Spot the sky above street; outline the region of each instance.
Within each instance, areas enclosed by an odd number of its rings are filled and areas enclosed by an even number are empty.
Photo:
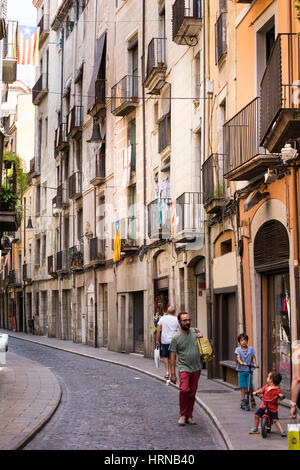
[[[32,3],[32,0],[8,0],[7,17],[11,20],[17,20],[21,24],[33,26],[37,25],[36,24],[36,10]],[[34,85],[36,76],[35,74],[36,70],[36,67],[28,66],[18,66],[17,79],[21,80],[31,87]]]

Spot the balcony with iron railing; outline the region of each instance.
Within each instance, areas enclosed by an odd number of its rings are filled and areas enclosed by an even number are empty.
[[[57,189],[56,202],[56,208],[60,209],[61,208],[65,209],[69,204],[69,186],[67,183],[63,183],[59,185]]]
[[[67,117],[67,135],[70,137],[75,137],[75,135],[81,132],[82,132],[83,120],[83,106],[76,106],[78,105],[74,106],[70,112]]]
[[[170,239],[171,229],[171,216],[170,211],[171,203],[171,199],[167,198],[158,198],[151,202],[148,206],[148,234],[149,238],[155,240],[155,239],[166,240]]]
[[[4,37],[2,41],[3,47],[2,75],[2,81],[7,84],[10,84],[16,81],[17,77],[17,58],[15,52],[15,41],[18,23],[17,21],[12,21],[8,20],[6,23],[7,32],[6,37]],[[18,47],[16,52],[18,55]]]
[[[76,199],[82,196],[82,172],[78,171],[72,174],[69,178],[69,198],[72,199]]]
[[[32,274],[31,263],[25,263],[27,264],[23,264],[23,281],[25,281],[30,282],[32,279]]]
[[[133,216],[123,218],[119,221],[120,223],[119,228],[121,236],[121,251],[128,254],[135,253],[139,249],[137,240],[136,229],[136,223],[137,219]],[[115,224],[112,224],[112,234],[114,234],[114,228]],[[112,250],[114,247],[114,240],[112,235]]]
[[[34,105],[39,105],[43,99],[48,93],[48,74],[46,73],[42,73],[33,87],[32,92],[32,101]]]
[[[106,112],[106,80],[102,79],[96,79],[95,82],[95,94],[94,98],[91,99],[91,103],[89,106],[88,112],[91,116],[95,116],[102,117]]]
[[[111,113],[117,116],[124,116],[128,114],[134,110],[138,106],[139,102],[138,95],[138,76],[126,75],[112,88],[111,93]]]
[[[15,286],[21,285],[22,281],[22,269],[20,268],[16,268],[18,269],[12,270],[9,273],[8,285]]]
[[[176,199],[176,204],[174,220],[172,230],[175,236],[173,236],[175,243],[191,243],[197,240],[199,242],[204,242],[204,213],[203,198],[201,192],[187,192],[184,193]]]
[[[84,248],[83,244],[79,244],[69,248],[69,258],[70,270],[73,271],[79,271],[83,269],[84,263]]]
[[[202,177],[203,199],[204,206],[207,213],[218,213],[224,207],[225,203],[225,197],[226,193],[225,190],[224,167],[224,155],[218,154],[212,154],[204,163],[202,166]]]
[[[90,257],[90,262],[94,264],[103,263],[105,263],[105,239],[101,239],[97,237],[90,239],[89,251]]]
[[[37,155],[37,156],[30,160],[30,170],[29,174],[31,178],[37,177],[40,176],[41,166],[41,159],[40,155]]]
[[[103,143],[99,152],[95,152],[92,154],[92,158],[90,160],[90,183],[94,185],[95,186],[99,185],[105,182],[106,174],[106,166],[105,162],[106,156],[105,147],[105,143]]]
[[[224,163],[224,168],[225,178],[229,180],[250,180],[267,170],[271,166],[278,164],[280,158],[271,154],[267,154],[265,149],[260,146],[260,99],[257,98],[252,101],[228,121],[224,124],[224,148],[226,157]]]
[[[67,134],[67,127],[66,123],[61,123],[55,132],[54,152],[55,157],[57,155],[59,151],[69,146],[69,140]]]
[[[56,253],[56,263],[55,270],[57,273],[68,272],[70,268],[69,251],[67,250],[63,250]]]
[[[48,14],[44,14],[41,18],[38,24],[39,29],[40,27],[39,38],[39,47],[43,46],[42,45],[49,35],[50,31],[49,16]]]
[[[148,89],[150,93],[155,94],[159,94],[166,82],[166,38],[153,38],[150,42],[148,46],[147,62],[146,67],[146,74],[144,82],[144,86]]]
[[[277,38],[271,52],[261,83],[261,145],[265,146],[269,152],[275,152],[280,153],[282,149],[288,141],[299,139],[300,119],[300,36],[296,34],[278,34]]]
[[[195,46],[198,41],[198,37],[202,23],[202,5],[201,1],[197,0],[175,0],[175,1],[172,7],[172,37],[174,42],[179,45],[184,45]]]

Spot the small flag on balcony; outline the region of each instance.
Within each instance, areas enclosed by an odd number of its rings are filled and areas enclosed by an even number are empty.
[[[114,243],[113,245],[114,247],[113,262],[116,262],[120,260],[121,254],[121,221],[115,221],[117,222],[113,223],[114,237]]]
[[[28,26],[24,25],[18,25],[14,48],[14,58],[16,58],[19,65],[30,65],[37,66],[39,58],[39,27]]]

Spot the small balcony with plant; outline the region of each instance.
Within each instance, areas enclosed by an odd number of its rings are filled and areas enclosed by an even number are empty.
[[[17,181],[17,176],[16,163],[12,161],[6,160],[4,159],[3,167],[1,173],[0,202],[0,233],[12,231],[16,231],[20,225],[22,212],[20,212],[18,204]]]
[[[73,271],[79,271],[83,269],[84,263],[84,249],[83,245],[76,245],[70,248],[69,249],[69,260],[70,270]]]
[[[204,163],[202,166],[202,177],[203,197],[203,201],[205,209],[208,214],[216,214],[220,213],[225,205],[226,201],[225,183],[224,174],[224,155],[220,154],[212,154]]]
[[[201,29],[202,21],[202,2],[197,0],[175,0],[172,7],[172,39],[176,44],[181,45],[195,46],[198,42],[198,37]]]
[[[166,82],[166,72],[167,68],[166,63],[166,38],[153,38],[150,42],[148,46],[147,60],[146,67],[146,73],[144,83],[145,88],[147,88],[150,93],[153,94],[159,95],[161,90]]]
[[[111,93],[111,113],[116,116],[124,116],[130,113],[137,107],[139,103],[138,94],[138,76],[126,75],[112,88]]]

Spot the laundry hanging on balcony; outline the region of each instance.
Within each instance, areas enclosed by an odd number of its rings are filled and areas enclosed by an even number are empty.
[[[14,48],[14,57],[19,65],[30,65],[37,66],[39,63],[39,34],[40,28],[31,26],[23,25],[19,25],[16,29]]]

